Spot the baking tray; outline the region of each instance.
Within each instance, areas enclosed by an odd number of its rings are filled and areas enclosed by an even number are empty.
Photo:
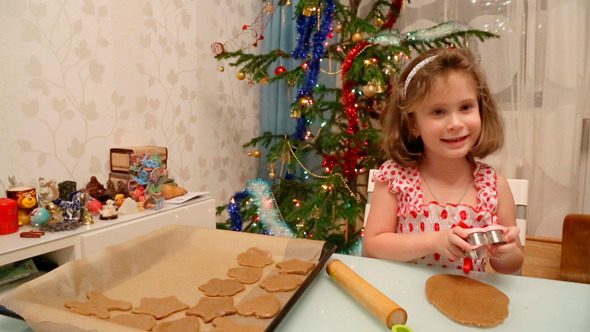
[[[277,272],[276,263],[287,259],[296,258],[316,262],[315,268],[305,277],[303,284],[295,291],[275,293],[281,301],[281,311],[273,319],[257,320],[252,317],[226,316],[238,323],[264,326],[267,331],[273,331],[279,324],[317,276],[336,249],[334,244],[322,241],[290,238],[175,225],[168,226],[125,243],[107,248],[86,258],[67,263],[52,271],[17,288],[0,300],[1,304],[8,308],[1,313],[13,317],[23,317],[35,331],[86,331],[90,328],[101,330],[113,330],[113,323],[95,318],[72,313],[62,305],[66,300],[84,301],[87,291],[99,290],[109,297],[128,301],[137,307],[141,297],[163,297],[173,294],[190,306],[194,306],[203,295],[198,286],[213,278],[227,278],[226,270],[237,265],[237,255],[251,247],[258,247],[272,252],[274,263],[264,268],[262,279]],[[243,299],[267,293],[256,284],[246,286],[246,291],[233,297],[236,305]],[[184,311],[161,320],[165,321],[184,317]],[[211,330],[212,326],[200,320],[201,331]],[[116,330],[125,331],[120,324]]]

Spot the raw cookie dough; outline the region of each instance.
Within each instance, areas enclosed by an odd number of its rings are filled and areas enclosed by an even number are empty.
[[[159,323],[153,330],[152,332],[199,332],[199,318],[192,316],[189,316],[175,320]]]
[[[232,296],[244,290],[245,286],[234,279],[225,279],[213,278],[206,283],[198,287],[202,291],[203,291],[206,296]]]
[[[276,264],[279,269],[279,274],[293,274],[306,275],[315,267],[315,263],[303,261],[294,257],[293,259],[287,260]]]
[[[236,278],[237,281],[243,284],[252,284],[260,280],[262,276],[263,270],[262,268],[240,267],[233,267],[228,270],[227,275],[233,278]]]
[[[207,324],[216,318],[219,317],[236,313],[236,309],[233,304],[233,297],[218,297],[214,298],[202,297],[197,304],[185,312],[186,315],[198,316],[202,318]]]
[[[274,294],[268,294],[259,296],[252,298],[243,300],[235,306],[239,315],[247,317],[250,316],[254,316],[257,318],[271,318],[277,315],[279,311],[281,306],[280,301]]]
[[[266,329],[261,326],[245,325],[241,325],[233,322],[223,317],[213,319],[213,325],[216,327],[210,332],[234,332],[238,331],[243,332],[262,332]]]
[[[246,252],[238,254],[238,261],[239,265],[248,267],[252,267],[261,268],[265,266],[269,265],[273,263],[272,254],[268,251],[261,249],[257,247],[251,247]]]
[[[87,294],[88,301],[84,302],[69,301],[64,304],[69,309],[80,314],[90,316],[95,316],[102,319],[108,319],[110,315],[109,311],[116,310],[127,311],[132,308],[132,303],[124,301],[114,300],[107,297],[102,293],[97,291],[89,291]]]
[[[492,327],[502,323],[509,313],[508,308],[509,298],[495,287],[464,276],[444,274],[431,276],[426,282],[426,297],[436,308],[453,320],[462,324],[473,326],[486,327]]]
[[[259,283],[259,286],[269,292],[278,292],[291,291],[297,288],[305,281],[301,278],[293,275],[272,275],[267,277]]]
[[[147,331],[151,331],[157,324],[157,322],[153,316],[146,314],[120,314],[122,315],[115,316],[110,319],[110,321],[123,325],[136,328]]]
[[[183,303],[175,296],[167,296],[169,297],[157,298],[150,298],[146,297],[142,298],[140,306],[133,309],[131,312],[141,314],[148,314],[152,316],[157,319],[161,319],[169,316],[174,313],[190,308],[187,304]]]

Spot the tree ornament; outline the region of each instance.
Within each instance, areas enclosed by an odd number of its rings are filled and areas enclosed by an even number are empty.
[[[275,75],[279,75],[285,73],[287,71],[285,67],[283,65],[279,65],[275,70],[275,72],[274,70]]]
[[[251,155],[256,158],[258,158],[262,155],[261,154],[260,150],[256,149],[257,150],[252,151]]]
[[[308,7],[303,10],[302,14],[307,17],[311,17],[312,16],[314,11],[316,11],[316,8],[314,7]]]
[[[219,70],[220,72],[224,72],[224,66],[222,65],[220,65]]]
[[[236,78],[239,80],[244,80],[246,78],[246,74],[244,72],[240,71],[236,73]]]
[[[301,109],[300,108],[296,108],[291,110],[290,115],[291,118],[300,118],[302,113]]]
[[[268,78],[270,77],[266,76],[260,80],[260,83],[264,85],[268,84],[270,79]]]
[[[376,93],[376,86],[370,83],[362,87],[362,91],[364,96],[368,98],[372,98]]]
[[[336,24],[336,25],[334,29],[337,33],[341,33],[343,31],[343,27],[341,23],[340,23]]]
[[[287,0],[285,3],[286,6],[289,7],[293,4],[292,3],[291,0]]]
[[[275,171],[271,171],[269,174],[269,178],[274,179],[276,175],[274,172]]]
[[[354,32],[351,37],[352,41],[356,43],[361,43],[359,42],[363,41],[363,35],[359,32]]]
[[[376,27],[380,27],[384,24],[383,20],[379,17],[375,19],[374,24]]]

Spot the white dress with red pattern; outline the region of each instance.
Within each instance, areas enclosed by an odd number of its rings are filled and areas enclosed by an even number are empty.
[[[483,227],[497,222],[497,203],[496,174],[492,166],[476,161],[476,166],[474,172],[474,179],[477,190],[477,206],[474,207],[462,204],[447,204],[443,206],[434,201],[424,205],[423,196],[424,198],[418,166],[402,167],[390,159],[381,166],[374,176],[374,180],[382,182],[388,181],[388,187],[391,192],[397,195],[398,203],[398,209],[397,213],[398,219],[396,232],[406,234],[419,234],[450,229],[460,221],[469,226],[478,227]],[[434,253],[416,260],[415,263],[461,269],[463,268],[463,259],[456,261],[449,260],[438,253]],[[473,260],[473,271],[484,271],[487,258]]]

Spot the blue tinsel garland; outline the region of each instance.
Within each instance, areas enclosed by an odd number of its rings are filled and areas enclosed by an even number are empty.
[[[242,231],[243,221],[240,212],[241,210],[240,205],[242,199],[248,197],[249,193],[246,189],[245,191],[237,192],[230,200],[230,202],[227,208],[231,219],[230,230],[235,231]]]
[[[331,30],[335,7],[334,0],[326,0],[326,7],[322,13],[320,27],[313,36],[311,48],[311,59],[307,62],[306,76],[297,94],[296,101],[298,101],[302,98],[311,96],[313,88],[317,83],[320,67],[320,61],[324,55],[325,48],[324,43],[328,34]],[[307,16],[301,14],[297,19],[297,27],[296,29],[299,34],[297,48],[292,52],[292,56],[297,59],[302,59],[308,56],[310,51],[310,40],[311,33],[316,25],[317,20],[315,15]],[[303,140],[306,133],[306,129],[307,121],[303,115],[297,121],[295,132],[292,137],[299,140]]]

